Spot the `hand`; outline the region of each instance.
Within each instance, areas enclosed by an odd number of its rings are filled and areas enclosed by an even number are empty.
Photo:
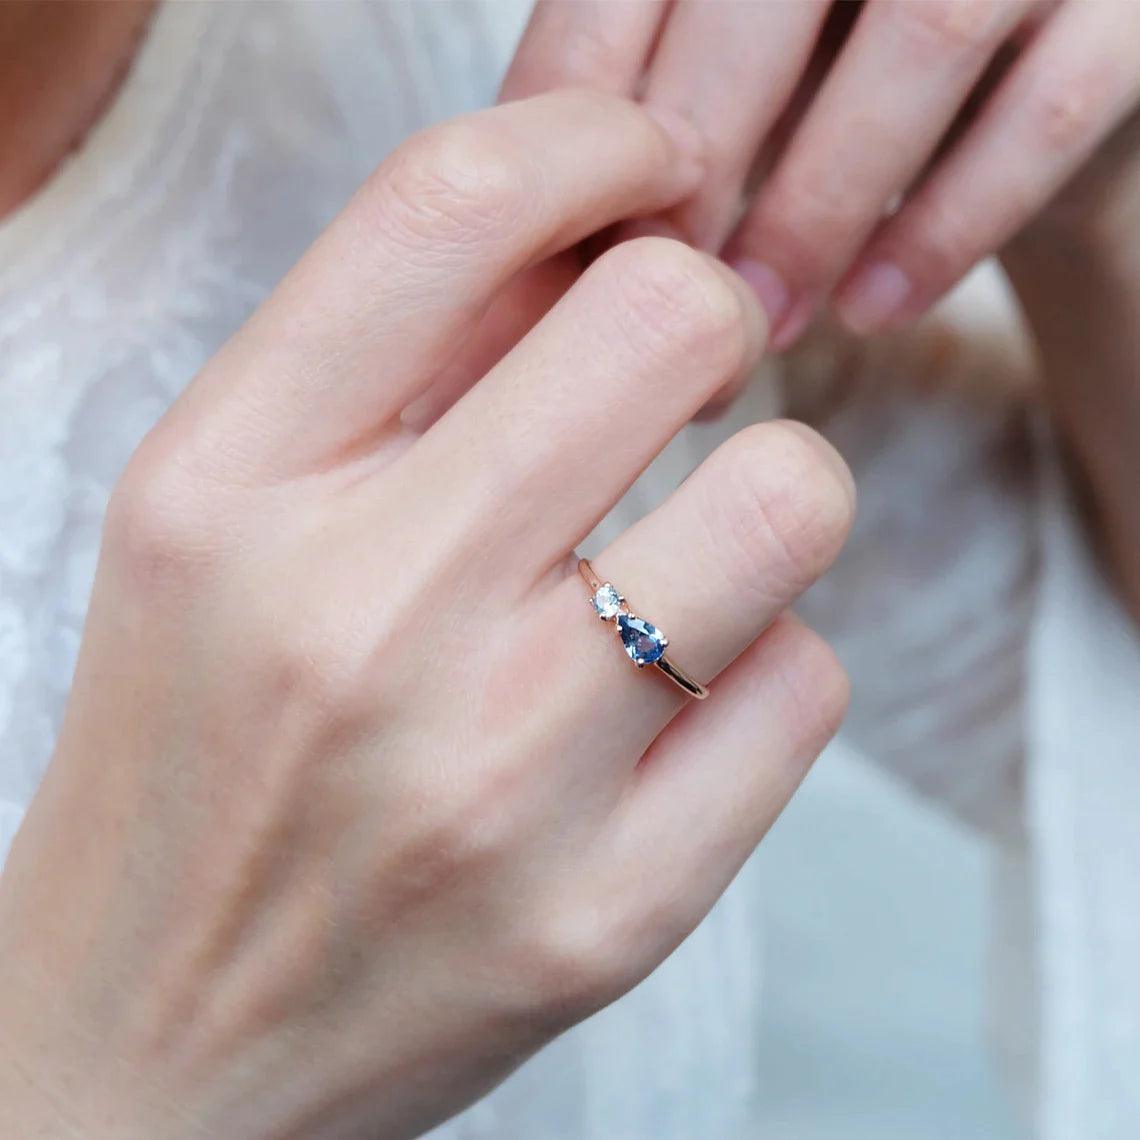
[[[594,564],[668,631],[677,662],[715,687],[710,700],[691,704],[658,672],[636,670],[589,608],[571,550],[706,398],[757,357],[765,330],[751,293],[722,265],[677,243],[645,238],[602,255],[530,334],[424,433],[400,425],[401,412],[423,394],[512,275],[621,217],[660,210],[693,190],[700,169],[653,119],[622,99],[571,91],[514,104],[431,130],[400,147],[144,442],[114,495],[87,631],[57,753],[0,880],[0,1131],[5,1135],[163,1140],[412,1136],[477,1097],[554,1034],[615,998],[654,968],[700,920],[778,813],[844,711],[845,680],[828,648],[783,611],[835,556],[853,510],[849,475],[826,443],[791,423],[753,426],[723,446],[663,505],[601,553]]]
[[[507,98],[569,83],[640,95],[644,105],[688,118],[706,140],[710,170],[700,190],[662,219],[673,231],[709,251],[721,251],[754,286],[768,313],[777,350],[794,343],[819,305],[831,295],[843,321],[862,334],[918,317],[975,262],[998,249],[1033,220],[1140,103],[1140,6],[1130,0],[1052,3],[1015,0],[869,0],[861,6],[817,0],[759,3],[596,4],[541,0],[503,88]],[[758,166],[767,174],[740,216],[750,172]]]
[[[1002,251],[1002,261],[1034,338],[1045,394],[1069,457],[1077,463],[1082,485],[1080,499],[1096,532],[1097,545],[1135,619],[1140,623],[1140,503],[1136,502],[1137,460],[1140,451],[1140,117],[1136,113],[1051,204]]]

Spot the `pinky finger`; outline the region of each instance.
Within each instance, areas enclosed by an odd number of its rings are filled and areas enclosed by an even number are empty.
[[[688,704],[645,755],[621,809],[613,815],[613,842],[606,850],[617,893],[627,891],[662,922],[656,933],[666,944],[658,948],[664,954],[689,933],[721,894],[786,805],[821,750],[836,732],[848,705],[848,681],[840,664],[824,640],[789,613],[784,613],[719,677],[709,701]]]
[[[1047,22],[1001,84],[982,114],[896,215],[879,228],[837,290],[833,301],[843,323],[861,335],[897,325],[919,316],[977,262],[997,250],[1042,208],[1140,99],[1140,75],[1135,46],[1140,36],[1140,4],[1124,3],[1068,4]]]

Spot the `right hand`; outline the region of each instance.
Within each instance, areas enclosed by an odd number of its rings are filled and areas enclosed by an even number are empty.
[[[605,254],[521,343],[424,433],[399,427],[400,411],[429,387],[497,290],[516,272],[619,218],[660,209],[691,191],[699,171],[649,115],[621,99],[578,92],[548,95],[432,129],[400,147],[143,443],[114,496],[81,658],[56,754],[0,880],[0,1131],[5,1135],[163,1140],[410,1136],[463,1107],[556,1033],[620,995],[655,967],[702,918],[778,813],[844,712],[845,678],[827,647],[783,610],[833,559],[852,516],[852,484],[839,458],[815,434],[789,423],[752,426],[721,448],[668,501],[602,552],[595,565],[670,633],[678,662],[716,685],[709,701],[690,705],[654,671],[637,672],[590,610],[570,552],[673,434],[762,348],[763,322],[747,288],[714,260],[662,238],[630,242]]]
[[[516,97],[572,83],[638,96],[646,105],[684,118],[706,138],[710,168],[697,193],[653,226],[723,255],[746,275],[765,302],[777,350],[795,342],[818,307],[830,298],[841,319],[859,335],[897,327],[919,317],[967,271],[1031,224],[1107,139],[1117,151],[1118,129],[1140,110],[1140,6],[1133,1],[1060,3],[1056,0],[867,0],[862,4],[829,0],[622,3],[539,0],[504,85],[504,97]],[[1099,206],[1096,192],[1079,203],[1078,214]]]

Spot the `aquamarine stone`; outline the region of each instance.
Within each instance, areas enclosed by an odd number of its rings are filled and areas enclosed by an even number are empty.
[[[607,620],[614,618],[621,612],[622,600],[616,589],[610,583],[605,583],[596,592],[592,600],[593,607],[600,617]]]
[[[626,653],[639,667],[654,663],[662,657],[668,642],[663,633],[644,619],[627,614],[621,614],[616,621]]]

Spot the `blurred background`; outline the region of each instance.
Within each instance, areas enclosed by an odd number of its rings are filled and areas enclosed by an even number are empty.
[[[838,744],[822,757],[756,857],[764,887],[768,920],[764,934],[765,1016],[762,1020],[763,1136],[813,1140],[959,1140],[965,1137],[1010,1140],[1018,1136],[987,1039],[986,1008],[991,859],[989,844]],[[838,927],[847,933],[841,944],[831,936]]]

